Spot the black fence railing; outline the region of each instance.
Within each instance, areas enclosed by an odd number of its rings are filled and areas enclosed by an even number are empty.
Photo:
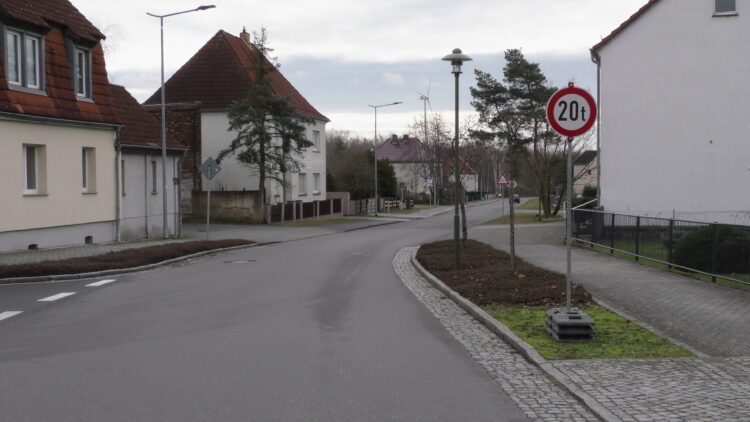
[[[728,225],[608,213],[592,210],[573,210],[573,239],[579,242],[612,254],[621,253],[632,256],[637,260],[645,259],[662,264],[669,268],[675,268],[710,276],[714,283],[718,277],[750,286],[750,227],[746,226]]]
[[[298,220],[342,213],[342,199],[331,199],[325,200],[309,202],[304,203],[300,201],[288,202],[284,205],[280,204],[269,206],[270,212],[269,214],[271,223],[286,221]],[[281,208],[284,207],[283,213]]]

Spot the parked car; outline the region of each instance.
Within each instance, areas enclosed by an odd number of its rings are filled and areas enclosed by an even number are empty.
[[[520,196],[518,194],[514,194],[514,201],[515,203],[519,203],[520,205]]]

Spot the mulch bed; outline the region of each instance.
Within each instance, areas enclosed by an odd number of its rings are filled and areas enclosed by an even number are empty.
[[[200,252],[237,246],[255,244],[251,241],[235,239],[228,240],[198,241],[175,243],[139,248],[135,248],[93,256],[35,263],[0,266],[0,278],[30,277],[85,273],[116,269],[131,268],[152,264]]]
[[[565,306],[565,276],[561,274],[537,267],[517,258],[517,273],[511,271],[510,255],[478,241],[469,240],[466,247],[460,246],[460,255],[461,269],[457,271],[453,270],[454,257],[452,240],[421,245],[416,258],[422,266],[454,290],[477,305],[482,306],[493,304],[516,306]],[[593,301],[591,295],[581,286],[573,284],[573,303],[577,305],[588,304]]]

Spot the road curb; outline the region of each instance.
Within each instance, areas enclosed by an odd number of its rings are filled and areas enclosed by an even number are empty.
[[[0,285],[8,285],[45,282],[54,281],[65,281],[92,278],[144,271],[181,262],[200,257],[209,255],[271,244],[276,242],[270,242],[266,243],[257,243],[204,251],[138,267],[107,270],[86,273],[53,275],[49,276],[20,277],[0,279]]]
[[[611,413],[592,397],[581,389],[565,375],[537,353],[533,347],[518,337],[508,328],[479,307],[453,290],[429,272],[415,259],[419,248],[417,246],[410,258],[412,265],[428,282],[452,300],[460,307],[489,329],[496,334],[533,364],[537,366],[551,379],[555,381],[568,391],[605,422],[622,422],[621,419]]]

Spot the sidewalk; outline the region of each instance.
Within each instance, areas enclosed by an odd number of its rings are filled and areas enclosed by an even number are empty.
[[[312,226],[254,225],[247,225],[211,224],[210,240],[235,239],[244,239],[262,243],[290,241],[348,231],[403,221],[394,219],[382,218],[347,223]],[[205,225],[199,224],[184,224],[183,229],[183,237],[179,239],[160,240],[143,240],[127,242],[63,247],[43,249],[34,251],[26,250],[0,253],[0,265],[8,265],[32,263],[53,260],[58,260],[99,255],[129,249],[153,246],[171,243],[193,241],[206,239]]]
[[[694,279],[581,248],[574,248],[573,253],[573,281],[584,286],[597,298],[649,325],[668,336],[684,343],[702,353],[716,357],[750,356],[750,292]],[[518,256],[535,265],[565,274],[566,258],[565,248],[562,243],[565,227],[564,222],[516,226],[516,248]],[[470,231],[470,237],[508,252],[508,226],[480,226]]]

